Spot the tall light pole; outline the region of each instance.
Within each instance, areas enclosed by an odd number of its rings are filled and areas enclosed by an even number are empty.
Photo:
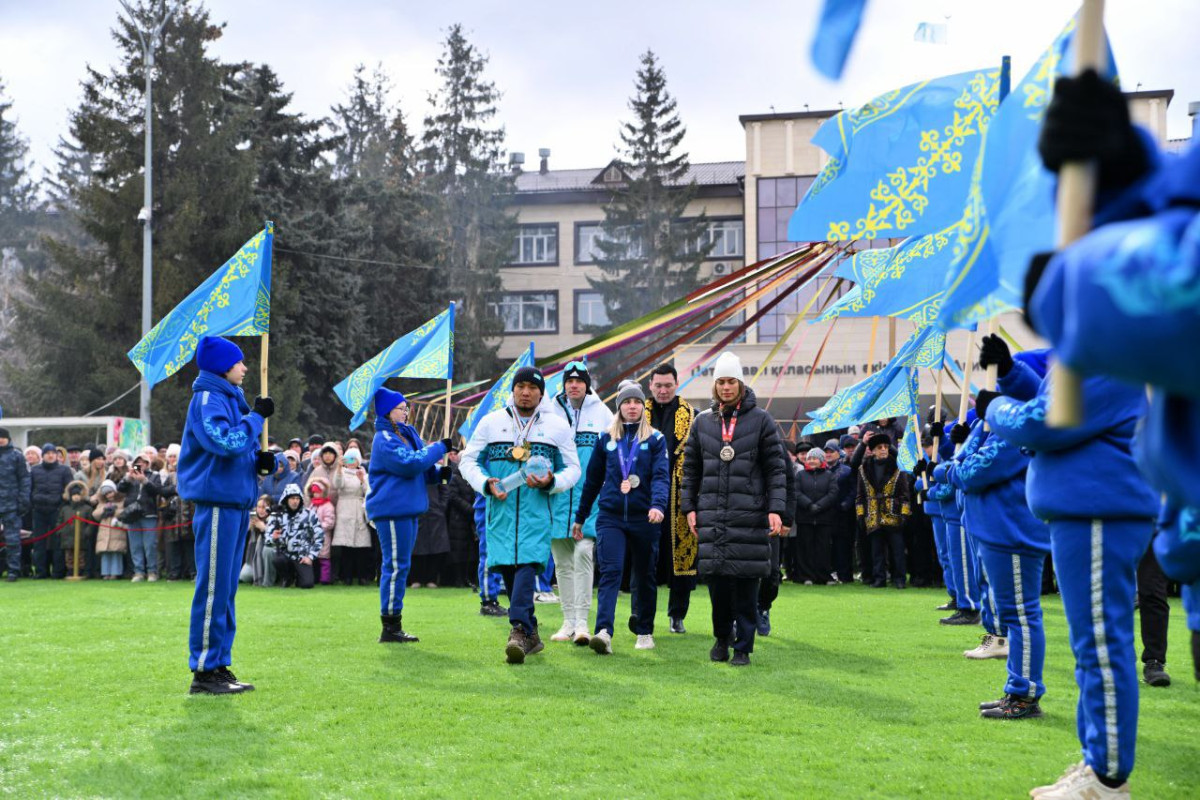
[[[126,0],[118,0],[130,19],[142,45],[145,76],[145,124],[144,201],[137,218],[143,224],[142,307],[142,336],[146,336],[152,328],[152,221],[153,217],[152,180],[152,80],[155,61],[155,51],[161,40],[162,31],[179,6],[178,2],[164,4],[162,16],[152,29],[144,31],[139,27],[139,20],[134,10]],[[140,390],[140,418],[145,428],[146,436],[150,437],[150,385],[143,375]]]

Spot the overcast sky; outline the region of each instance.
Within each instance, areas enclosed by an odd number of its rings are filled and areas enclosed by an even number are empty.
[[[228,25],[214,48],[219,57],[269,63],[295,95],[294,107],[312,116],[327,116],[330,105],[342,99],[356,63],[383,64],[396,85],[396,100],[415,122],[425,116],[427,94],[435,85],[434,67],[447,26],[462,21],[472,41],[491,57],[488,73],[503,93],[500,111],[509,150],[525,152],[532,166],[539,147],[551,147],[554,168],[601,166],[613,156],[619,122],[626,117],[638,55],[649,47],[659,55],[688,131],[685,143],[693,161],[742,160],[745,152],[739,114],[857,106],[879,93],[917,80],[997,63],[1005,53],[1013,57],[1014,85],[1078,6],[1078,0],[873,0],[841,83],[828,82],[812,70],[808,54],[820,0],[687,0],[612,0],[602,3],[391,0],[205,0],[214,20]],[[0,74],[35,162],[47,166],[70,109],[78,103],[85,64],[107,68],[117,57],[110,33],[119,7],[116,0],[0,0]],[[1175,90],[1169,113],[1169,136],[1189,137],[1188,102],[1200,100],[1200,0],[1109,0],[1107,22],[1125,88]],[[949,44],[933,46],[912,41],[918,22],[944,22],[949,16]]]

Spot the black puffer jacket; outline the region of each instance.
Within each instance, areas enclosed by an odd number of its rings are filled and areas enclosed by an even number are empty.
[[[43,462],[36,465],[30,470],[32,507],[41,511],[57,511],[64,503],[63,495],[67,485],[73,480],[73,474],[70,468],[61,463],[49,464]]]
[[[813,470],[801,469],[797,476],[796,497],[796,525],[813,525],[836,524],[838,517],[838,483],[836,473],[824,468]]]
[[[766,578],[770,572],[769,513],[785,516],[787,512],[786,466],[777,424],[767,412],[757,406],[753,390],[745,390],[732,441],[736,456],[730,463],[720,460],[722,426],[716,405],[695,417],[685,449],[681,503],[684,514],[696,512],[699,545],[698,568],[700,576],[728,576],[742,578]],[[727,424],[733,409],[726,409],[724,416]]]
[[[10,444],[0,447],[0,515],[18,514],[23,515],[30,509],[31,483],[28,467],[22,452]]]

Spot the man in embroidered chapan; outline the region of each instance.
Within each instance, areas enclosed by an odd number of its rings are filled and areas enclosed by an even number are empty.
[[[696,413],[692,406],[677,395],[679,384],[676,368],[669,362],[654,368],[650,378],[651,399],[646,405],[646,414],[652,427],[662,433],[666,440],[671,479],[668,509],[661,526],[657,580],[659,586],[669,585],[668,612],[671,633],[685,634],[684,620],[689,610],[691,594],[696,587],[697,539],[689,529],[681,508],[680,495],[682,489],[684,448]]]
[[[855,512],[863,523],[871,543],[874,580],[873,586],[880,589],[886,585],[887,565],[887,549],[890,544],[892,560],[892,579],[894,587],[902,589],[906,587],[906,568],[903,535],[904,519],[911,514],[909,483],[900,477],[896,453],[887,434],[876,432],[868,435],[864,441],[868,453],[859,469],[858,493]]]
[[[275,469],[275,455],[257,449],[264,422],[275,411],[270,397],[257,397],[251,410],[240,387],[247,371],[239,346],[221,337],[202,337],[195,353],[199,370],[185,422],[178,464],[178,494],[195,505],[193,527],[195,538],[196,587],[192,604],[189,640],[189,665],[194,674],[190,694],[234,694],[254,689],[253,685],[237,680],[229,668],[236,625],[234,605],[250,512],[258,497],[256,472],[265,476]]]

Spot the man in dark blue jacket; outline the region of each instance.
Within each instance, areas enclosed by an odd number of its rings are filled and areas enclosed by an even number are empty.
[[[32,563],[35,578],[44,579],[51,577],[51,561],[55,561],[53,575],[59,578],[65,577],[64,550],[50,547],[49,539],[43,537],[58,524],[60,510],[65,501],[64,494],[66,487],[73,479],[73,472],[59,460],[59,452],[53,443],[45,443],[42,448],[42,461],[30,470],[31,490],[31,501],[33,512],[33,528]]]
[[[230,694],[253,690],[253,685],[238,681],[229,669],[236,626],[234,604],[250,515],[258,497],[257,473],[271,472],[276,466],[273,454],[258,450],[264,420],[275,411],[270,397],[257,397],[251,412],[240,387],[247,370],[240,348],[225,338],[203,336],[195,354],[200,373],[192,386],[193,394],[185,423],[178,465],[178,493],[183,498],[194,503],[193,529],[195,537],[196,587],[192,604],[189,643],[189,664],[194,674],[190,693]]]
[[[4,530],[7,566],[7,581],[14,582],[19,578],[21,563],[21,519],[29,509],[31,484],[27,465],[22,453],[12,445],[9,430],[0,427],[0,524]]]

